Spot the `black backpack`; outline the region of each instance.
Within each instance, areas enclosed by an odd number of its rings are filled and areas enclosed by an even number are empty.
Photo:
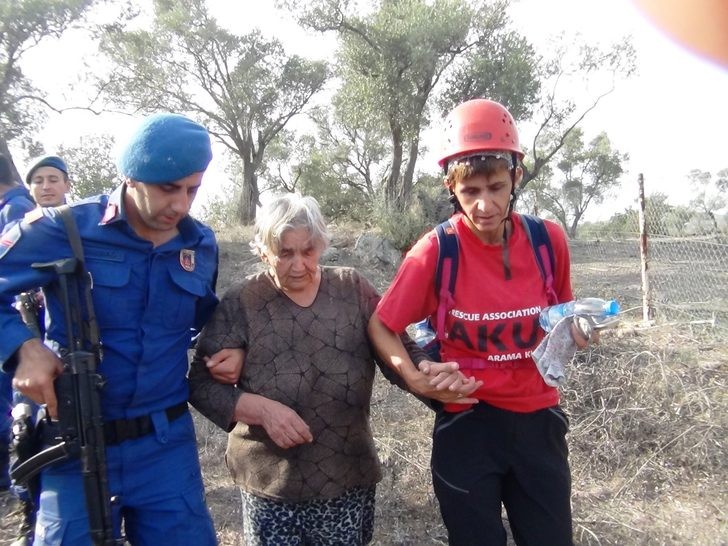
[[[434,361],[440,361],[440,343],[445,337],[444,325],[447,314],[452,308],[454,304],[454,293],[457,274],[459,249],[457,234],[449,219],[435,227],[439,249],[435,280],[435,291],[438,297],[438,307],[436,312],[434,325],[429,317],[415,325],[416,330],[429,332],[431,340],[422,346],[430,359]],[[559,303],[553,285],[554,257],[553,248],[544,222],[540,217],[524,214],[520,214],[526,234],[532,247],[541,276],[544,282],[549,304]]]

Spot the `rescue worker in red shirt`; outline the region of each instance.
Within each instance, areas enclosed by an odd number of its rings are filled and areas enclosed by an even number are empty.
[[[457,210],[450,220],[458,237],[459,250],[454,299],[445,321],[445,339],[441,340],[441,360],[457,362],[461,373],[475,383],[473,392],[457,395],[475,404],[447,404],[437,412],[433,436],[432,471],[434,488],[452,545],[506,545],[506,535],[501,519],[501,504],[505,506],[514,538],[518,544],[572,545],[570,477],[567,442],[568,418],[559,405],[559,392],[545,383],[530,355],[544,336],[537,323],[540,310],[548,305],[547,289],[519,215],[512,210],[515,190],[524,175],[519,163],[523,157],[513,116],[500,103],[478,98],[457,106],[446,119],[446,149],[439,163],[445,174],[445,185]],[[439,303],[435,288],[439,241],[433,229],[412,247],[369,323],[369,335],[381,356],[418,392],[412,379],[418,373],[396,336],[410,324],[435,316]],[[554,254],[553,288],[559,301],[571,301],[570,264],[566,235],[556,223],[545,221]],[[588,342],[575,331],[571,333],[580,347]]]

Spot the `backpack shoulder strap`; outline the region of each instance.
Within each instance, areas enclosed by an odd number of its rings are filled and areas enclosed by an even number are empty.
[[[454,296],[455,283],[457,275],[459,247],[456,231],[450,221],[446,220],[435,228],[438,240],[438,259],[435,280],[435,289],[438,300],[435,329],[438,339],[444,339],[444,327],[446,314],[454,304]]]
[[[554,289],[554,268],[555,262],[553,249],[545,223],[541,218],[532,215],[524,214],[520,214],[523,226],[530,243],[535,256],[539,271],[544,281],[548,300],[550,304],[554,304],[559,301]]]

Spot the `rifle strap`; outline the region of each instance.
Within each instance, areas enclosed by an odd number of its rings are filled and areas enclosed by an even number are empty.
[[[84,325],[85,335],[94,350],[100,350],[100,336],[91,294],[92,284],[92,278],[85,265],[85,260],[83,246],[78,227],[69,205],[65,204],[57,207],[67,233],[70,246],[78,263],[78,272],[82,282],[84,295],[84,302],[86,309],[87,316]]]

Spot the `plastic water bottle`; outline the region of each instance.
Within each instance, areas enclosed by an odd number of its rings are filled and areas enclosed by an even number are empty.
[[[432,328],[428,319],[424,319],[414,325],[414,333],[413,340],[419,347],[424,348],[428,346],[436,337],[436,333]]]
[[[557,323],[564,317],[576,315],[586,317],[595,328],[605,327],[611,325],[616,324],[619,311],[619,303],[615,300],[606,300],[598,298],[584,298],[550,306],[543,309],[540,314],[539,318],[539,322],[544,331],[550,332]]]

